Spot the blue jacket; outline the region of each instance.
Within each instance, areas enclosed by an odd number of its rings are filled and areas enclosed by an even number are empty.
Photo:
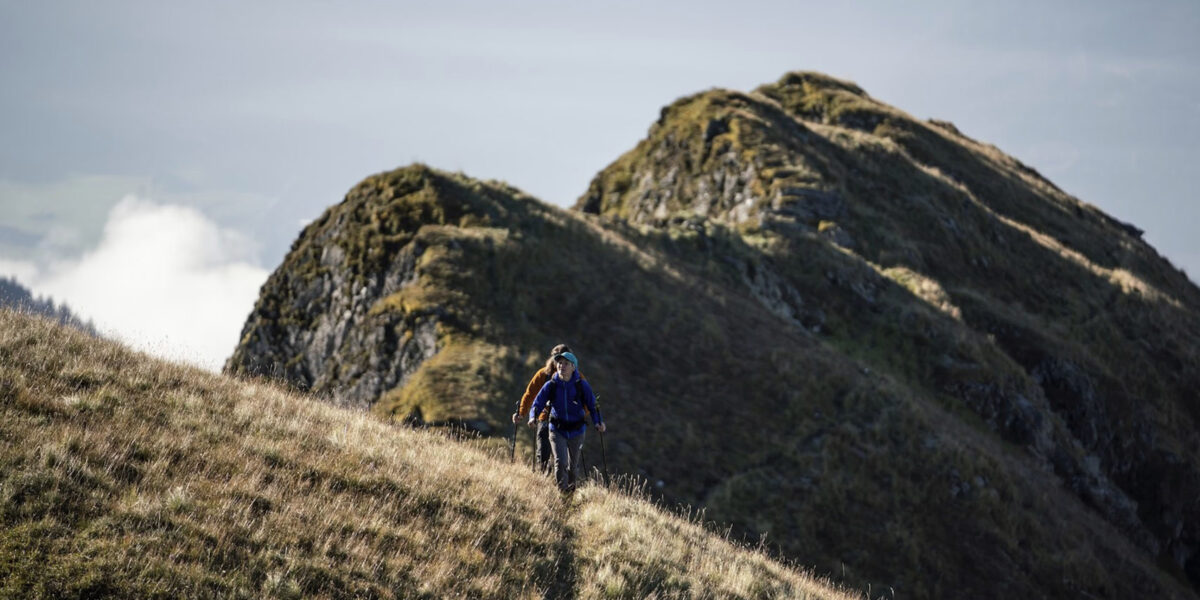
[[[558,374],[554,374],[550,381],[544,384],[534,400],[529,417],[534,420],[548,404],[550,409],[550,430],[569,438],[583,434],[586,430],[585,414],[583,410],[585,405],[592,416],[593,424],[598,425],[604,422],[596,406],[595,396],[588,382],[580,379],[577,369],[570,380],[564,383]],[[582,388],[583,398],[578,398],[577,383]]]

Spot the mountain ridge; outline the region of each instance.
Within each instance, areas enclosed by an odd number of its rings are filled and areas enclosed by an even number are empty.
[[[723,218],[741,227],[768,231],[800,228],[800,235],[821,235],[887,273],[893,269],[926,285],[931,277],[941,304],[949,294],[951,311],[992,336],[1002,336],[1002,350],[1044,388],[1056,392],[1056,410],[1085,411],[1098,404],[1096,374],[1107,369],[1075,364],[1013,337],[1036,337],[1047,346],[1064,345],[1050,336],[1029,334],[1069,315],[1036,296],[1081,278],[1069,272],[1025,286],[1006,264],[1012,255],[1046,255],[1025,271],[1035,275],[1058,262],[1118,288],[1124,298],[1143,298],[1166,309],[1137,310],[1156,320],[1157,333],[1196,362],[1195,338],[1181,332],[1196,332],[1197,288],[1139,238],[1141,232],[1066,194],[1025,165],[941,125],[937,128],[969,143],[955,146],[940,132],[819,73],[793,73],[748,95],[717,90],[686,97],[667,108],[644,141],[599,174],[576,208],[626,218],[662,228],[713,202],[704,192],[726,185],[718,206],[750,206],[758,211]],[[1196,447],[1188,422],[1194,422],[1197,405],[1188,391],[1198,379],[1195,367],[1165,371],[1183,380],[1174,393],[1191,419],[1179,420],[1175,435]],[[1120,505],[1104,508],[1112,518],[1133,525],[1130,500],[1117,498]],[[1122,492],[1109,486],[1078,491],[1098,503]],[[768,121],[744,116],[745,105],[765,105]],[[1113,360],[1108,369],[1120,374],[1103,383],[1119,389],[1114,380],[1132,378]],[[1078,303],[1092,315],[1104,309],[1084,298]],[[1168,450],[1152,469],[1179,460]],[[967,247],[951,253],[939,247],[948,240]],[[1075,431],[1103,419],[1075,418]],[[1010,313],[1037,324],[1015,328]],[[1039,303],[1049,307],[1050,318],[1038,323]],[[1194,469],[1181,477],[1195,490],[1197,478]],[[879,194],[901,194],[894,202],[878,203]],[[935,284],[940,280],[963,286],[959,292]],[[1015,306],[1015,310],[993,304],[988,295]],[[1124,318],[1120,311],[1107,311],[1117,326]],[[995,274],[1009,278],[1000,285],[989,285]],[[1163,372],[1141,360],[1144,373]],[[776,108],[795,119],[771,118]],[[1123,409],[1119,400],[1097,410]],[[641,182],[635,190],[622,187],[627,180]],[[961,232],[972,224],[978,233],[965,236]],[[1142,376],[1146,388],[1162,387]],[[963,206],[978,208],[973,215],[958,209]],[[1056,464],[1058,471],[1084,470]],[[680,199],[696,200],[692,205],[672,203]],[[1195,510],[1175,505],[1168,512]],[[850,156],[838,144],[859,152]],[[907,229],[898,240],[894,230]],[[1085,237],[1080,230],[1100,232]]]
[[[696,505],[747,536],[770,535],[785,555],[828,573],[848,567],[862,578],[922,596],[970,595],[1194,595],[1171,582],[1196,578],[1200,444],[1195,433],[1200,291],[1141,239],[1137,230],[1066,194],[1030,168],[944,123],[916,121],[848,84],[819,74],[793,73],[748,94],[716,89],[679,99],[664,109],[644,140],[598,174],[571,213],[549,207],[500,182],[482,182],[417,165],[369,177],[301,235],[284,265],[269,280],[227,370],[277,375],[322,394],[411,421],[455,423],[498,436],[529,372],[543,359],[533,350],[566,340],[581,351],[582,369],[605,398],[607,421],[623,434],[609,449],[614,468],[659,482],[664,498]]]

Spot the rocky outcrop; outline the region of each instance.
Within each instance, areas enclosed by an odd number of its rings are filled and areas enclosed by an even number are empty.
[[[380,223],[380,215],[412,209],[412,204],[397,196],[395,187],[380,188],[372,179],[350,191],[344,203],[333,208],[301,235],[281,268],[272,273],[243,331],[242,341],[225,366],[227,372],[280,378],[302,389],[330,397],[339,404],[369,408],[387,391],[401,387],[421,365],[438,351],[437,324],[445,312],[437,305],[399,312],[378,310],[381,302],[419,284],[419,263],[428,247],[403,228],[401,221],[364,239],[362,217],[369,212],[368,222]],[[404,172],[397,183],[410,186],[409,193],[423,190],[440,176],[418,166]],[[374,262],[376,268],[364,269],[364,259],[370,257],[374,240],[389,240],[396,251]]]

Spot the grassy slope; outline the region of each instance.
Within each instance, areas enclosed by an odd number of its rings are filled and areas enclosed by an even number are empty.
[[[388,424],[362,412],[339,409],[259,383],[239,381],[156,360],[42,320],[4,311],[0,322],[0,598],[331,597],[611,597],[850,598],[846,594],[712,534],[693,521],[670,516],[632,495],[588,485],[565,504],[548,481],[474,444]]]

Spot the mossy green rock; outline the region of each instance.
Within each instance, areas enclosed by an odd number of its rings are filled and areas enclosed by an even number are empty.
[[[422,422],[464,425],[500,440],[526,381],[554,343],[572,343],[607,415],[609,469],[644,476],[668,500],[705,508],[707,516],[849,584],[916,597],[1193,597],[1200,578],[1200,403],[1200,291],[1141,239],[1139,231],[1062,192],[1027,166],[941,122],[917,120],[868,96],[855,85],[813,73],[793,73],[748,94],[717,89],[680,99],[664,109],[644,140],[599,173],[572,211],[558,210],[499,182],[483,182],[417,165],[370,177],[307,229],[266,285],[228,370],[277,376],[336,399]],[[598,439],[585,452],[598,464]]]

